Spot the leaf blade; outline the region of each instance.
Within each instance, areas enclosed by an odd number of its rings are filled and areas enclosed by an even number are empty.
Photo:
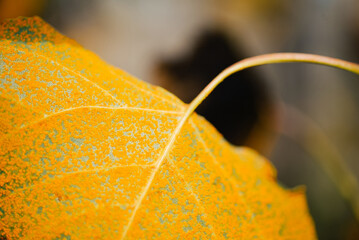
[[[94,238],[159,238],[192,237],[212,239],[241,238],[284,239],[288,238],[315,239],[315,232],[302,194],[287,191],[277,186],[274,178],[275,172],[268,163],[246,148],[237,153],[207,121],[188,111],[187,106],[171,94],[136,79],[124,72],[107,65],[96,56],[60,34],[37,18],[22,18],[9,21],[0,27],[1,62],[0,109],[11,117],[9,122],[5,122],[3,135],[0,139],[0,233],[13,238],[34,236],[41,239],[68,236],[75,239]],[[291,212],[297,202],[300,206],[297,216]],[[59,77],[56,82],[48,83],[59,73],[69,78]],[[73,97],[66,97],[66,91],[78,91]],[[272,210],[262,211],[268,202]],[[256,186],[258,177],[265,183]],[[46,56],[34,59],[34,54]],[[261,207],[256,206],[258,201],[262,201]],[[24,117],[27,112],[31,113],[29,117]],[[299,219],[292,220],[294,215]]]

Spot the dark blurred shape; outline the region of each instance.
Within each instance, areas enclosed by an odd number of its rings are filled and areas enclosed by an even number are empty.
[[[230,76],[214,90],[196,111],[203,116],[217,128],[230,143],[237,145],[247,145],[263,153],[267,151],[268,145],[268,141],[272,138],[273,132],[273,107],[271,97],[263,80],[252,70],[248,69],[234,74]],[[159,68],[162,78],[160,84],[186,102],[190,102],[205,86],[223,70],[234,63],[246,57],[245,51],[239,51],[232,45],[228,36],[223,32],[219,30],[210,30],[205,32],[200,36],[192,50],[188,55],[179,59],[164,61]]]

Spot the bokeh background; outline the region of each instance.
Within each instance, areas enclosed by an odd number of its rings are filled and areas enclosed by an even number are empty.
[[[82,45],[94,52],[109,63],[125,70],[138,78],[163,87],[174,93],[186,102],[190,102],[206,84],[227,66],[246,57],[275,52],[299,52],[319,54],[359,62],[359,0],[303,0],[299,1],[277,0],[62,0],[0,0],[0,20],[10,17],[39,15],[64,34],[76,40]],[[319,239],[359,239],[359,226],[353,210],[353,203],[347,199],[357,199],[352,190],[343,195],[327,170],[333,170],[338,179],[351,179],[349,171],[354,175],[355,180],[359,179],[359,87],[358,76],[331,68],[298,63],[265,66],[243,71],[224,81],[200,107],[198,111],[214,124],[232,144],[251,146],[270,159],[278,171],[278,178],[282,185],[291,188],[300,185],[306,185],[310,211],[314,219]],[[337,160],[337,164],[330,164],[330,158]],[[345,181],[338,184],[346,190]],[[343,163],[347,168],[342,169]]]

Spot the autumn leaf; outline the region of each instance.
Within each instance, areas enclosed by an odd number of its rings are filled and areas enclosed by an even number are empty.
[[[183,117],[189,107],[176,97],[162,89],[138,80],[125,72],[109,65],[71,40],[61,35],[38,17],[7,20],[1,25],[0,60],[1,74],[0,97],[0,235],[10,239],[244,239],[316,239],[315,230],[307,208],[303,188],[287,190],[277,184],[275,178],[276,172],[268,161],[250,149],[231,146],[205,119],[194,113],[188,113],[188,119]]]

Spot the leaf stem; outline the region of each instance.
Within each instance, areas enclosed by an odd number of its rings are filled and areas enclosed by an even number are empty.
[[[271,54],[267,54],[249,58],[245,59],[234,64],[224,70],[211,81],[199,94],[189,105],[184,116],[184,117],[188,118],[194,111],[198,106],[225,78],[234,73],[251,67],[269,64],[291,62],[301,62],[319,64],[342,69],[359,75],[359,64],[357,64],[342,60],[334,58],[317,55],[313,54],[295,53],[275,53]]]

